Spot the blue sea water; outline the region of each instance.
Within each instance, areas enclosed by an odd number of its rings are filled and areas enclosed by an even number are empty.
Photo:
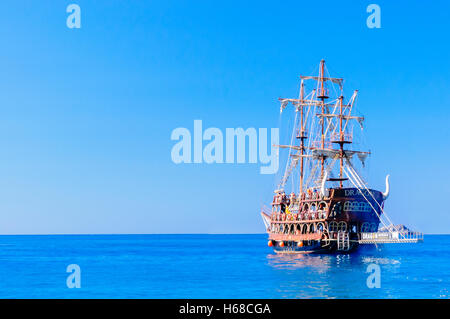
[[[428,235],[422,244],[393,244],[348,255],[276,255],[267,245],[267,235],[70,235],[26,236],[0,236],[0,298],[450,298],[450,235]],[[66,269],[69,264],[78,264],[81,270],[81,288],[67,288],[66,281],[68,275]],[[380,288],[367,288],[367,267],[373,263],[380,265]]]

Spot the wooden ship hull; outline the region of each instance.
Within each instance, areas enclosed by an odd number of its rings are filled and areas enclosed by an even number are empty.
[[[380,224],[381,209],[385,198],[382,192],[375,190],[368,190],[365,195],[361,194],[357,188],[337,188],[327,190],[327,194],[314,193],[310,196],[304,196],[298,199],[293,194],[288,198],[282,195],[276,195],[272,203],[272,208],[270,212],[262,212],[262,216],[267,226],[267,231],[269,235],[269,245],[278,253],[331,253],[339,251],[352,252],[360,246],[361,233],[377,232]],[[378,206],[377,213],[373,210]]]

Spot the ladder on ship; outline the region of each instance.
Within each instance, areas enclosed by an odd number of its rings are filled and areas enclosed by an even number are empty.
[[[350,248],[349,236],[348,232],[339,231],[337,235],[337,250],[342,251],[348,251]]]

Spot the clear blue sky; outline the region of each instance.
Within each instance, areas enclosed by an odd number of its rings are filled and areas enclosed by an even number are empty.
[[[359,89],[358,109],[367,117],[366,134],[373,155],[370,160],[370,182],[372,187],[384,189],[384,175],[391,173],[392,191],[385,208],[393,220],[428,233],[448,233],[450,228],[450,210],[446,200],[450,197],[449,84],[449,19],[450,5],[448,1],[375,1],[381,8],[382,29],[368,29],[366,8],[370,1],[110,1],[17,1],[0,3],[0,234],[95,233],[255,233],[264,231],[259,214],[260,207],[271,200],[274,176],[259,174],[259,164],[174,165],[171,160],[171,131],[177,127],[192,128],[194,119],[202,119],[205,127],[277,127],[279,117],[278,96],[291,97],[297,95],[299,74],[309,74],[324,57],[332,74],[346,78],[347,90]],[[66,5],[79,3],[82,13],[82,28],[78,30],[66,28]]]

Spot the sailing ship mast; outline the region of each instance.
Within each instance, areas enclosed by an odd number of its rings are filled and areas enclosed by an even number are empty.
[[[297,130],[297,139],[300,139],[300,145],[278,145],[282,148],[289,148],[297,151],[284,176],[280,184],[281,190],[300,158],[300,176],[299,195],[303,194],[305,185],[305,161],[312,158],[320,168],[319,178],[314,178],[315,170],[311,171],[308,180],[314,180],[312,187],[317,189],[324,180],[331,182],[339,182],[339,187],[344,188],[344,181],[348,180],[344,175],[344,168],[347,161],[349,162],[352,156],[356,154],[363,163],[369,152],[357,151],[343,148],[347,144],[352,144],[353,133],[346,134],[349,120],[357,120],[362,127],[363,117],[353,116],[351,114],[357,94],[356,89],[348,103],[344,105],[343,86],[343,78],[326,77],[325,60],[321,60],[318,76],[300,76],[301,82],[299,99],[290,99],[280,98],[281,106],[281,112],[290,103],[295,107],[295,111],[300,113],[300,126]],[[340,90],[338,98],[330,102],[326,102],[330,97],[326,82],[339,85]],[[306,125],[318,118],[319,132],[310,132],[312,140],[306,145],[307,134]],[[309,94],[305,96],[305,80],[313,80],[317,82],[316,88]],[[332,173],[334,162],[339,159],[339,166],[338,177],[328,176]],[[313,112],[319,112],[312,116],[307,116]],[[333,161],[327,165],[327,159]],[[333,147],[336,143],[339,147]]]
[[[319,84],[320,82],[320,93],[318,97],[321,101],[321,106],[320,104],[322,114],[326,113],[325,112],[325,102],[324,104],[325,99],[328,99],[328,97],[325,93],[324,86],[324,67],[325,61],[322,59],[320,63]],[[325,119],[323,116],[320,121],[321,127],[321,148],[324,149],[325,147],[325,138],[324,134],[325,124],[324,126]],[[324,168],[325,156],[322,155],[320,161],[321,159],[321,172],[320,176],[322,181],[324,174]]]
[[[301,140],[301,155],[300,162],[301,160],[300,167],[300,189],[299,193],[302,194],[303,192],[303,187],[304,165],[304,157],[303,157],[305,149],[304,143],[306,138],[304,127],[304,112],[303,108],[304,90],[304,83],[302,78],[300,88],[300,113],[301,111],[300,120],[301,123],[300,128],[300,133],[299,137]]]

